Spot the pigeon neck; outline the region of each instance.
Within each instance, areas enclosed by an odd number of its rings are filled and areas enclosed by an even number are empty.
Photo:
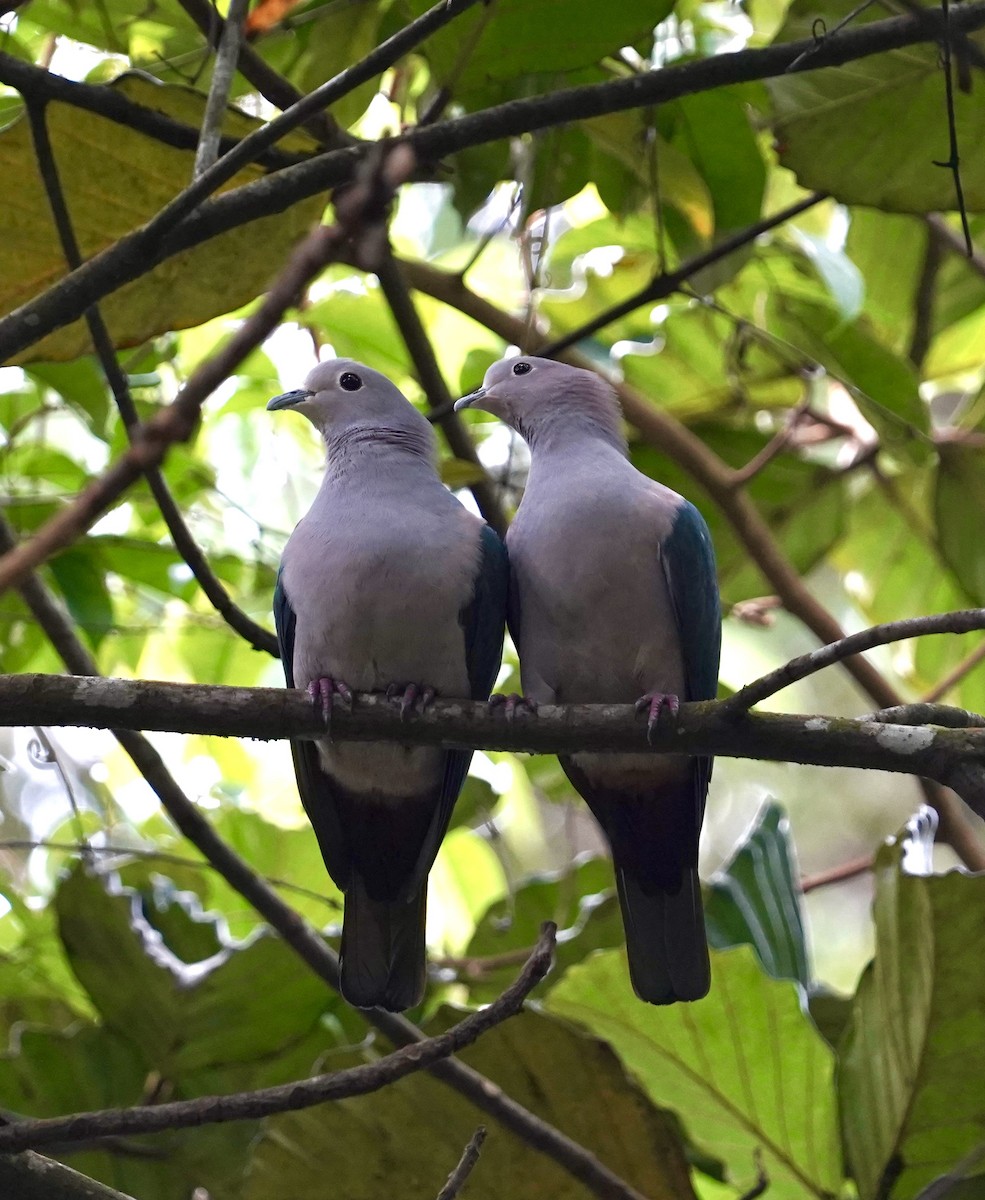
[[[616,452],[622,459],[627,457],[627,444],[616,422],[610,427],[589,417],[573,415],[562,420],[554,420],[540,424],[535,428],[519,430],[529,447],[533,458],[542,458],[555,455],[567,457],[579,452],[595,454]]]
[[[337,478],[349,475],[354,471],[372,470],[374,475],[395,474],[405,477],[407,473],[434,476],[434,438],[430,427],[418,428],[402,425],[387,426],[375,425],[371,426],[351,425],[326,434],[326,442],[328,475]]]

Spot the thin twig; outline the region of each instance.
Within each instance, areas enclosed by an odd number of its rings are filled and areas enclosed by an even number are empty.
[[[908,358],[919,372],[926,357],[933,334],[934,305],[939,274],[944,258],[942,243],[933,230],[928,228],[926,245],[914,299],[913,327],[908,348]]]
[[[437,1200],[455,1200],[459,1195],[463,1187],[478,1161],[482,1145],[486,1137],[486,1127],[479,1125],[469,1140],[458,1163],[448,1178],[446,1183],[437,1196]]]
[[[964,196],[960,168],[960,159],[954,106],[950,23],[951,19],[950,0],[940,0],[944,21],[941,41],[945,87],[945,97],[949,139],[949,156],[947,161],[934,160],[934,165],[951,171],[954,182],[955,196],[963,230],[967,256],[972,257],[974,249]]]
[[[192,535],[158,467],[149,467],[144,474],[177,550],[207,597],[227,624],[255,648],[280,657],[276,637],[254,621],[234,603]],[[27,107],[33,142],[39,169],[68,266],[73,269],[81,265],[82,257],[65,197],[47,129],[45,109],[32,102]],[[131,442],[139,433],[139,419],[126,376],[118,362],[109,331],[96,303],[86,311],[85,318],[96,353],[115,400]]]
[[[937,703],[980,664],[985,658],[985,640],[974,649],[932,688],[927,691],[922,698],[926,703]]]
[[[286,79],[276,71],[247,43],[242,42],[239,47],[238,70],[266,100],[283,112],[301,99],[302,94]],[[211,44],[218,46],[226,23],[209,0],[178,0],[182,8]],[[323,111],[310,115],[303,123],[303,127],[325,148],[340,148],[354,140],[342,132],[330,114]]]
[[[779,668],[746,685],[722,702],[724,709],[733,712],[744,711],[792,684],[851,656],[881,646],[915,637],[933,634],[960,634],[985,629],[985,607],[920,617],[908,618],[875,626],[838,640],[792,660]]]
[[[82,855],[90,858],[102,854],[120,858],[127,858],[166,863],[171,865],[205,871],[216,870],[211,863],[164,851],[124,845],[59,842],[46,839],[0,839],[0,850],[31,850],[38,849],[51,850]],[[337,899],[277,877],[264,874],[260,877],[270,886],[325,905],[337,911],[343,907]],[[510,965],[516,965],[527,957],[520,960],[514,959]]]
[[[228,11],[223,25],[215,58],[211,83],[203,116],[200,134],[193,169],[193,178],[197,179],[215,162],[219,152],[219,144],[242,41],[242,28],[249,5],[249,0],[230,0]]]
[[[827,869],[802,877],[800,881],[800,890],[805,894],[816,889],[851,879],[871,871],[874,863],[873,855],[864,855]]]
[[[686,261],[675,271],[657,276],[635,294],[605,310],[569,333],[548,343],[535,352],[544,357],[554,357],[618,319],[631,313],[645,304],[652,304],[670,296],[694,275],[750,244],[763,234],[783,224],[826,199],[827,193],[814,192],[803,199],[731,235],[708,250]]]

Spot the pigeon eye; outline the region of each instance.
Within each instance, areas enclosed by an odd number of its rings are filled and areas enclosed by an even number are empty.
[[[513,365],[512,371],[514,375],[519,376],[529,373],[532,368],[530,363],[524,361],[520,361]]]
[[[344,372],[339,379],[339,385],[345,390],[351,392],[358,390],[362,387],[362,381],[359,375],[353,372]]]

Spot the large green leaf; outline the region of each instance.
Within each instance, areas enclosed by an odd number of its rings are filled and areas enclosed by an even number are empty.
[[[773,100],[774,125],[783,165],[794,171],[802,187],[827,191],[844,203],[866,205],[891,211],[924,213],[957,207],[952,173],[932,165],[949,157],[948,125],[938,46],[932,41],[857,60],[849,66],[782,75],[766,82]],[[955,117],[966,204],[973,209],[985,207],[985,158],[970,151],[985,141],[985,108],[975,92],[954,88]],[[819,20],[830,30],[855,7],[853,0],[795,0],[775,40],[781,42],[811,38]],[[877,6],[851,13],[856,26],[881,19],[884,14]],[[983,45],[980,33],[972,39]]]
[[[560,75],[586,67],[646,37],[672,9],[674,0],[660,0],[643,6],[636,0],[611,0],[601,21],[596,0],[567,0],[560,14],[556,0],[498,0],[490,5],[477,5],[426,41],[423,51],[432,64],[438,85],[454,83],[455,94],[467,96],[488,86],[530,75]],[[417,15],[430,7],[426,0],[413,0],[393,7],[403,15]]]
[[[908,876],[902,872],[899,846],[882,848],[876,862],[876,954],[859,987],[850,1024],[841,1052],[839,1077],[846,1151],[862,1200],[889,1195],[895,1200],[907,1200],[981,1144],[985,1113],[985,1089],[982,1085],[982,1048],[985,1044],[985,975],[980,968],[980,950],[985,941],[985,876],[952,872],[943,876]],[[979,1196],[985,1186],[985,1177],[978,1175]]]
[[[78,866],[61,884],[55,900],[60,932],[70,964],[108,1028],[137,1047],[145,1064],[169,1077],[192,1070],[256,1059],[275,1052],[312,1027],[328,1001],[324,985],[308,972],[299,968],[291,951],[277,939],[263,935],[242,948],[226,947],[210,960],[184,966],[141,916],[136,894],[125,889],[115,896]]]
[[[603,951],[568,971],[546,999],[547,1010],[574,1021],[607,1040],[649,1095],[678,1113],[690,1137],[708,1153],[726,1163],[730,1180],[745,1189],[756,1179],[755,1156],[761,1151],[770,1182],[769,1195],[776,1198],[827,1197],[839,1191],[841,1177],[832,1053],[802,1009],[797,985],[766,977],[751,948],[744,946],[712,953],[712,992],[700,1002],[662,1007],[643,1006],[633,995],[623,953]]]
[[[104,300],[102,311],[116,346],[134,345],[165,331],[196,325],[250,302],[269,282],[290,249],[320,213],[321,201],[316,197],[275,216],[250,223],[181,254]],[[87,259],[148,220],[191,180],[194,151],[178,149],[91,112],[52,101],[46,110],[52,148],[82,253]],[[67,272],[37,164],[27,121],[23,119],[0,134],[0,161],[5,183],[5,235],[0,244],[0,313],[7,313],[61,279]],[[114,90],[135,102],[197,128],[202,118],[204,98],[190,89],[158,85],[130,75],[113,84]],[[75,358],[91,351],[88,335],[82,321],[55,332],[21,354],[17,361]],[[225,123],[226,132],[241,137],[257,127],[257,122],[230,110]],[[255,165],[240,172],[226,188],[258,178],[264,171]],[[287,149],[299,153],[311,143],[296,134]]]
[[[749,943],[755,948],[765,969],[775,978],[793,979],[808,987],[812,980],[803,919],[795,853],[787,818],[779,805],[771,802],[764,806],[753,826],[727,863],[709,881],[705,902],[706,927],[710,944],[718,948]]]
[[[370,1095],[271,1118],[252,1158],[243,1200],[319,1200],[326,1196],[326,1170],[330,1170],[331,1194],[351,1200],[392,1200],[397,1179],[401,1196],[424,1197],[436,1194],[475,1128],[476,1112],[449,1089],[421,1072]],[[579,1142],[651,1200],[694,1200],[686,1163],[673,1122],[641,1093],[606,1045],[548,1017],[528,1011],[493,1030],[461,1055],[466,1063],[493,1079],[511,1096]],[[491,1128],[479,1162],[468,1183],[469,1200],[587,1200],[592,1193],[554,1163],[500,1127]],[[463,1016],[446,1008],[428,1032],[438,1032]]]

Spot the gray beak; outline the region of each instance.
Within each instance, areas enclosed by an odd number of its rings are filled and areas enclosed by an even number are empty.
[[[454,410],[457,411],[470,407],[477,402],[482,400],[485,396],[487,391],[481,387],[457,400],[454,405]]]
[[[296,406],[314,394],[312,392],[304,389],[298,389],[296,390],[287,392],[274,397],[267,403],[266,408],[269,411],[284,409]]]

